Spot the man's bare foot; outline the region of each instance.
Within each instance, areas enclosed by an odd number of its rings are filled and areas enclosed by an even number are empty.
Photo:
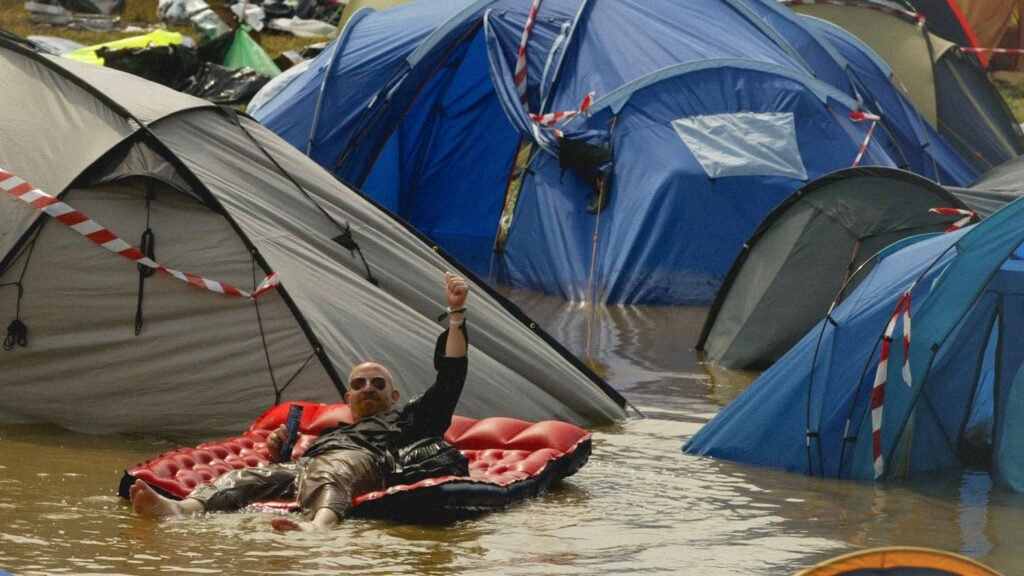
[[[327,531],[338,525],[341,519],[338,515],[329,508],[319,508],[311,521],[301,520],[297,520],[293,517],[284,516],[272,519],[271,523],[275,530],[280,532],[297,531]]]
[[[311,522],[305,521],[301,521],[289,516],[282,516],[271,519],[271,524],[275,530],[279,532],[302,531],[318,531],[317,526]]]
[[[138,480],[129,488],[129,498],[136,513],[142,516],[157,518],[175,518],[192,511],[179,502],[163,496],[158,493],[143,480]]]

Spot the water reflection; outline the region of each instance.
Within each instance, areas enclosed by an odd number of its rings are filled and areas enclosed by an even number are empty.
[[[589,464],[555,491],[507,510],[444,526],[414,526],[356,519],[327,534],[275,535],[265,514],[214,514],[195,519],[158,522],[137,518],[114,494],[123,469],[147,457],[200,439],[163,440],[75,434],[43,427],[0,427],[0,568],[22,575],[59,573],[132,574],[159,572],[198,574],[633,574],[644,572],[715,575],[788,574],[826,558],[861,547],[892,545],[931,546],[961,553],[1013,574],[1024,557],[1022,498],[992,484],[987,474],[975,472],[941,474],[886,486],[808,477],[684,455],[679,447],[752,380],[752,374],[705,370],[692,349],[707,310],[698,308],[588,307],[517,291],[511,296],[553,336],[598,369],[647,416],[594,431],[594,452]]]

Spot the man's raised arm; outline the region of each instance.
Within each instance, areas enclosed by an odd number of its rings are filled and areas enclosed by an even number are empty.
[[[462,357],[466,355],[468,345],[465,335],[460,328],[465,319],[465,304],[469,289],[468,284],[464,279],[449,272],[445,272],[445,294],[449,312],[449,328],[445,349],[445,356],[451,358]]]

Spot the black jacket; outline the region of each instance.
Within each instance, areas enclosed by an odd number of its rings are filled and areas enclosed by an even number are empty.
[[[361,450],[369,453],[378,459],[386,476],[392,475],[404,466],[399,455],[401,449],[425,439],[441,437],[451,424],[451,419],[464,385],[468,368],[467,357],[451,358],[444,356],[448,330],[439,335],[435,348],[434,363],[437,374],[434,384],[422,394],[408,402],[404,407],[364,418],[351,424],[341,424],[336,427],[325,429],[308,448],[303,456],[307,458],[337,450]],[[422,449],[415,452],[421,459],[426,457]],[[464,323],[461,329],[468,335],[466,329]]]

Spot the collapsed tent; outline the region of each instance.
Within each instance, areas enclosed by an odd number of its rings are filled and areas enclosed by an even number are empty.
[[[989,169],[1024,153],[1024,135],[998,91],[973,57],[967,57],[954,44],[928,33],[917,14],[896,4],[880,0],[854,0],[840,4],[812,1],[806,4],[798,0],[787,1],[793,9],[801,13],[832,22],[851,33],[873,49],[888,65],[924,118],[981,174]],[[956,184],[945,180],[944,184]]]
[[[50,422],[76,430],[197,435],[235,429],[269,406],[289,400],[336,402],[346,387],[345,374],[355,362],[375,357],[389,365],[406,399],[423,391],[432,379],[431,356],[443,305],[442,272],[459,268],[436,247],[350,189],[250,118],[121,72],[31,52],[0,39],[0,126],[0,316],[8,329],[0,359],[0,422]],[[505,415],[532,420],[559,419],[592,426],[625,417],[625,400],[509,302],[475,280],[469,319],[473,350],[469,378],[457,412],[470,417]]]
[[[706,361],[726,368],[764,370],[782,356],[834,305],[867,275],[876,253],[899,239],[923,233],[944,231],[968,214],[967,206],[942,187],[915,174],[888,168],[857,168],[843,170],[818,179],[797,191],[770,213],[745,244],[711,306],[696,345]],[[948,214],[932,212],[933,208],[954,209]]]
[[[990,467],[994,476],[1017,491],[1024,490],[1024,461],[1021,443],[1024,414],[1024,330],[1020,329],[1024,314],[1024,200],[1017,200],[979,223],[965,229],[892,247],[881,254],[873,271],[850,296],[684,446],[686,452],[829,477],[868,479],[886,479],[924,472],[968,466]]]
[[[762,0],[583,2],[576,0],[544,0],[519,58],[530,3],[504,0],[446,1],[356,12],[339,39],[305,70],[250,112],[273,131],[416,227],[470,267],[496,281],[580,300],[614,303],[708,304],[743,241],[773,207],[806,181],[855,163],[872,122],[852,122],[849,113],[859,111],[858,91],[834,52],[785,8]],[[876,130],[861,163],[888,166],[903,165],[902,146],[922,147],[920,142],[897,142],[895,132]]]

